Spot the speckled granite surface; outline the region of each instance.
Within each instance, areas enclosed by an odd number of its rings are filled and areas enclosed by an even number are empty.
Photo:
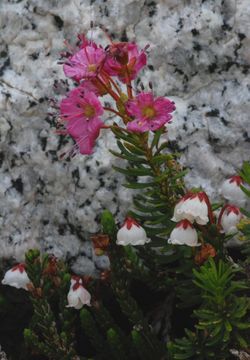
[[[38,244],[44,249],[75,262],[77,271],[88,263],[92,272],[97,271],[96,265],[102,267],[106,260],[96,260],[91,254],[87,258],[83,239],[90,233],[98,230],[97,220],[102,208],[107,207],[121,220],[131,202],[131,193],[121,187],[122,178],[113,173],[111,166],[114,161],[107,150],[114,145],[113,137],[105,134],[99,139],[95,154],[90,157],[79,156],[70,161],[58,161],[58,155],[67,144],[67,140],[55,135],[48,114],[48,98],[54,96],[53,85],[55,81],[64,78],[61,67],[57,62],[65,38],[73,41],[77,32],[87,32],[91,20],[104,25],[115,38],[121,40],[136,40],[142,48],[149,43],[152,51],[142,79],[146,87],[149,80],[153,82],[155,94],[168,96],[176,102],[177,108],[173,122],[169,127],[169,137],[173,146],[183,152],[182,162],[192,168],[186,180],[195,187],[200,185],[215,198],[219,195],[214,189],[218,189],[225,176],[231,175],[240,166],[242,161],[250,158],[250,134],[249,115],[250,83],[249,79],[250,43],[250,29],[249,25],[250,9],[248,0],[165,0],[160,1],[130,0],[121,1],[67,0],[0,0],[0,128],[1,134],[0,167],[0,219],[1,233],[0,252],[2,257],[20,256],[26,247]]]

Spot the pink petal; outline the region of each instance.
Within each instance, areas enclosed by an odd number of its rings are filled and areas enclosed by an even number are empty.
[[[95,118],[82,126],[81,131],[81,135],[76,137],[75,138],[76,141],[79,147],[79,150],[81,154],[92,154],[96,139],[98,138],[100,131],[103,125],[103,123],[100,119],[96,118]]]
[[[145,132],[150,130],[150,129],[149,125],[147,121],[135,120],[133,121],[132,121],[127,124],[127,128],[129,131],[141,133]]]

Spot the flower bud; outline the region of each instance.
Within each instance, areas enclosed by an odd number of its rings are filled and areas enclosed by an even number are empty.
[[[208,213],[209,209],[208,208],[208,204],[210,207],[209,201],[207,195],[203,192],[196,193],[189,193],[184,196],[176,205],[174,211],[174,217],[170,220],[177,222],[181,220],[186,219],[193,223],[195,220],[198,224],[203,225],[207,224],[209,220]]]
[[[210,257],[215,257],[216,255],[216,251],[214,247],[211,244],[207,243],[203,245],[202,245],[200,250],[195,256],[195,262],[197,265],[201,265]]]
[[[143,245],[146,243],[150,242],[150,238],[149,240],[147,237],[146,231],[133,219],[134,218],[128,217],[125,221],[124,225],[120,228],[117,234],[117,237],[116,244],[125,246],[128,245]]]
[[[37,249],[31,249],[27,251],[25,255],[27,261],[34,262],[40,255],[40,251]]]
[[[5,285],[7,285],[15,287],[19,289],[21,288],[28,291],[28,287],[27,285],[31,282],[25,270],[25,264],[19,263],[21,264],[19,264],[15,266],[11,269],[6,272],[3,281],[2,279],[2,284]]]
[[[196,231],[193,226],[188,220],[184,219],[178,223],[171,233],[168,242],[170,244],[176,245],[180,245],[197,246],[201,246],[198,242],[198,235]]]
[[[112,237],[115,234],[116,230],[116,226],[114,218],[112,214],[108,210],[104,210],[102,214],[101,220],[101,224],[103,229],[103,233],[108,235]]]
[[[233,176],[223,182],[221,189],[221,193],[224,198],[229,201],[237,205],[238,206],[244,206],[246,199],[245,193],[241,190],[240,186],[243,185],[243,179],[239,176]]]

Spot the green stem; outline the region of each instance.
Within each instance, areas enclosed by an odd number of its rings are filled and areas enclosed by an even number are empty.
[[[148,133],[144,133],[139,135],[141,140],[142,147],[143,147],[145,151],[145,155],[149,165],[156,177],[158,177],[161,175],[161,171],[159,166],[153,164],[153,160],[152,162],[154,156],[152,148],[148,145]],[[164,195],[164,197],[168,198],[169,191],[168,190],[168,185],[165,179],[159,183],[162,195]]]

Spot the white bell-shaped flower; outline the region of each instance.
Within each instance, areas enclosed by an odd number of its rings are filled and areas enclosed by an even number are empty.
[[[117,233],[117,237],[116,244],[125,246],[128,245],[143,245],[146,243],[150,242],[150,238],[149,240],[147,237],[146,231],[133,219],[134,218],[128,217],[123,225],[119,230]]]
[[[243,179],[239,176],[235,175],[237,176],[233,176],[228,179],[224,181],[221,187],[221,195],[227,200],[232,203],[237,205],[238,206],[244,206],[246,201],[246,197],[245,193],[241,190],[240,185],[243,185]]]
[[[195,229],[191,223],[186,219],[180,221],[172,231],[168,240],[169,245],[170,244],[177,245],[187,245],[192,247],[201,245],[198,242],[198,235]]]
[[[23,289],[28,291],[28,289],[27,285],[31,282],[25,270],[25,265],[21,263],[15,266],[11,269],[6,272],[2,282],[3,285],[7,285],[12,286],[18,289],[22,288]]]
[[[71,280],[71,284],[70,289],[67,296],[68,304],[66,307],[72,307],[76,309],[81,309],[84,305],[91,306],[90,301],[91,303],[91,296],[89,292],[84,288],[82,284],[82,280],[80,278],[76,279],[77,278],[72,278]]]
[[[221,226],[222,228],[222,232],[226,234],[227,235],[235,233],[238,231],[237,228],[238,223],[239,223],[243,216],[239,208],[233,205],[229,205],[224,206],[221,211],[218,222]]]
[[[193,223],[194,221],[201,225],[207,224],[209,220],[208,213],[209,211],[208,206],[210,206],[208,198],[205,192],[199,192],[197,193],[189,193],[184,196],[176,205],[174,211],[174,217],[170,220],[177,222],[182,221],[180,220],[186,219]]]

